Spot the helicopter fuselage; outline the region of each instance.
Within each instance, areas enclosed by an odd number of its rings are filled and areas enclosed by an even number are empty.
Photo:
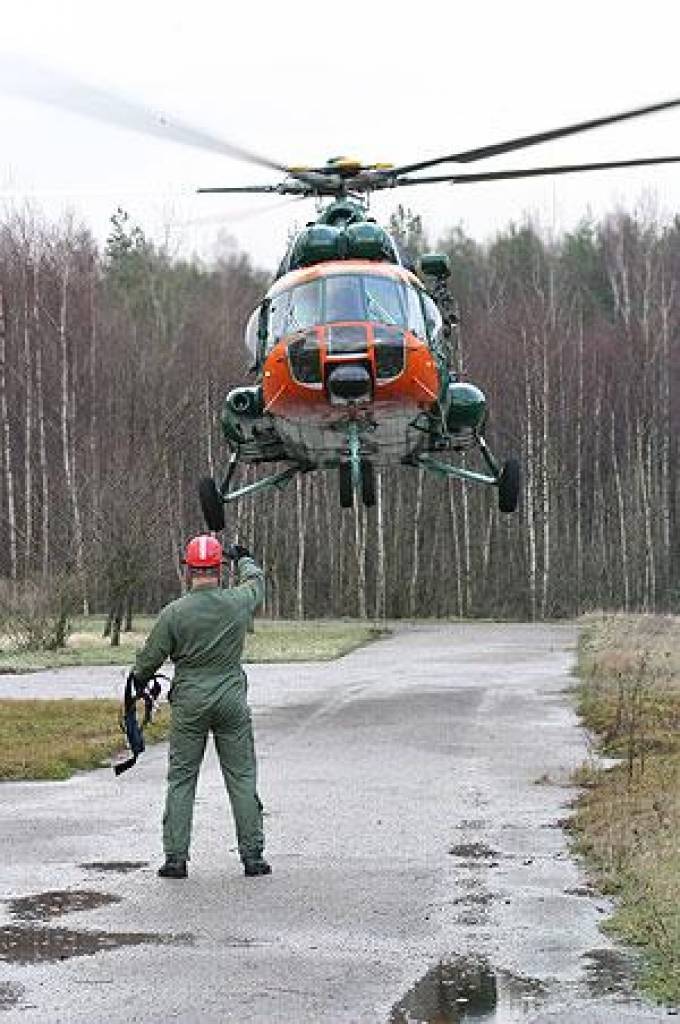
[[[411,425],[420,413],[427,415],[440,398],[443,374],[431,349],[421,295],[425,291],[416,277],[403,267],[360,260],[319,264],[292,272],[277,281],[268,294],[269,326],[262,366],[263,419],[272,418],[287,455],[320,467],[337,465],[347,447],[346,424],[354,422],[374,463],[384,465],[401,461],[407,453],[423,444],[422,432]],[[433,334],[437,328],[434,316],[430,319]]]

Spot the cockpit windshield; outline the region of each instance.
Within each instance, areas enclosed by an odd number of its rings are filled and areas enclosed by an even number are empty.
[[[424,317],[419,292],[413,285],[383,275],[369,274],[337,274],[298,285],[278,294],[271,301],[268,337],[270,347],[284,337],[320,324],[343,322],[367,321],[406,328],[422,338],[426,337]]]

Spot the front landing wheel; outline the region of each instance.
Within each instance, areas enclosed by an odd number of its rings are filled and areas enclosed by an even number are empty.
[[[341,462],[339,465],[339,482],[340,504],[342,508],[352,508],[354,500],[354,490],[351,471],[351,466],[349,462]]]
[[[520,491],[520,466],[517,459],[508,459],[502,467],[498,485],[499,493],[499,509],[501,513],[509,514],[515,512],[518,506]]]
[[[225,525],[224,504],[213,477],[204,477],[199,484],[199,498],[204,519],[209,530],[213,532],[223,531]]]
[[[366,507],[374,507],[376,499],[375,478],[374,467],[372,463],[366,460],[362,460],[361,465],[361,478],[362,498],[363,502]]]

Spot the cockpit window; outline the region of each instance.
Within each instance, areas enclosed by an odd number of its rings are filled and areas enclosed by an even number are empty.
[[[322,312],[322,281],[316,280],[298,286],[280,294],[272,300],[270,315],[270,336],[275,343],[282,337],[304,330],[321,322]]]
[[[325,299],[324,322],[352,321],[365,319],[365,303],[362,286],[362,278],[354,275],[339,275],[325,279]]]
[[[370,320],[386,324],[402,326],[405,324],[404,297],[405,286],[389,278],[377,277],[364,278],[365,285],[366,307],[367,315]]]
[[[387,276],[371,274],[338,274],[296,286],[271,299],[269,341],[271,346],[284,337],[318,324],[364,321],[405,328],[425,339],[426,333],[420,294],[414,286]]]

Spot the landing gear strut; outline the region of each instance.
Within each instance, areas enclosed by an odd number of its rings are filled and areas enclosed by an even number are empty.
[[[225,524],[224,505],[250,494],[273,487],[282,488],[298,473],[308,471],[311,467],[302,463],[289,466],[280,472],[257,480],[240,488],[230,489],[232,480],[238,463],[238,456],[234,452],[230,460],[226,478],[220,488],[212,477],[204,477],[199,484],[199,499],[204,519],[209,530],[213,532],[218,532],[224,529]]]
[[[353,506],[355,492],[360,490],[363,502],[366,507],[371,507],[375,505],[375,476],[373,463],[366,459],[361,457],[359,430],[356,422],[350,421],[348,425],[348,457],[339,463],[339,480],[340,504],[342,508],[349,508]]]
[[[497,462],[481,434],[476,434],[475,439],[479,451],[487,467],[487,472],[484,473],[451,463],[446,463],[426,452],[420,452],[411,459],[409,463],[441,476],[477,483],[498,487],[498,505],[500,513],[507,514],[515,512],[519,502],[521,482],[521,473],[519,461],[513,458],[507,460],[501,465]]]

